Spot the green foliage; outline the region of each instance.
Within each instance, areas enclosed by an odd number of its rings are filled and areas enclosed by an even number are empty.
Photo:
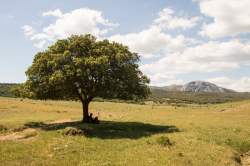
[[[182,106],[184,105],[179,105],[179,103],[186,104],[218,104],[232,102],[242,100],[246,100],[250,98],[250,93],[233,93],[213,92],[194,92],[174,91],[165,91],[157,89],[153,89],[151,94],[147,100],[150,100],[156,102],[164,103],[164,102],[169,104],[173,103],[178,104],[175,106]],[[168,100],[165,99],[168,98]]]
[[[12,129],[19,126],[24,126],[29,123],[30,129],[15,133],[10,130],[0,132],[0,153],[0,165],[84,165],[130,165],[205,165],[241,165],[235,162],[237,158],[243,166],[248,157],[247,152],[247,147],[249,147],[249,101],[231,103],[235,107],[235,111],[227,112],[218,112],[223,108],[229,106],[229,104],[208,105],[209,111],[207,108],[203,109],[195,105],[196,109],[190,107],[186,108],[179,108],[176,110],[171,105],[161,105],[155,104],[153,111],[150,104],[140,105],[120,103],[94,102],[90,104],[90,110],[96,115],[100,112],[100,120],[103,124],[86,124],[80,123],[79,113],[82,103],[69,101],[46,101],[23,99],[22,103],[20,99],[10,98],[2,98],[0,101],[0,123],[5,126]],[[72,127],[77,129],[83,131],[82,135],[71,136],[67,135],[62,136],[63,130],[68,127]],[[176,142],[174,146],[160,145],[155,141],[162,136],[167,136],[170,140]],[[23,139],[26,134],[31,136],[34,129],[38,136],[31,139]],[[59,114],[54,111],[57,110],[62,112],[67,111],[67,112]],[[17,106],[15,109],[11,106]],[[107,115],[112,114],[112,117]],[[132,111],[125,111],[129,109]]]
[[[19,132],[24,130],[28,128],[27,126],[18,126],[14,128],[11,130],[14,132]]]
[[[173,144],[173,143],[169,138],[165,136],[160,136],[162,137],[158,137],[156,140],[157,143],[163,146],[172,146]]]
[[[180,157],[184,156],[183,155],[183,152],[179,152],[178,155]]]
[[[68,127],[63,130],[63,135],[82,135],[83,133],[83,131],[74,127]]]
[[[0,125],[0,131],[5,131],[9,129],[9,127],[5,125],[1,124]]]
[[[95,97],[100,97],[104,99],[140,100],[141,99],[145,99],[150,93],[150,89],[146,86],[150,81],[139,69],[139,65],[137,64],[140,60],[137,53],[131,53],[128,47],[115,42],[110,43],[106,38],[102,41],[96,41],[96,37],[89,34],[88,35],[72,36],[66,39],[59,40],[46,51],[37,53],[34,58],[33,63],[26,72],[28,79],[25,83],[13,87],[12,91],[15,96],[45,100],[49,99],[54,100],[72,100],[77,101],[79,100],[83,103],[84,117],[83,121],[87,122],[88,108],[88,104]]]
[[[29,122],[24,125],[30,128],[34,128],[41,127],[45,125],[44,122],[40,122],[42,121],[38,122]]]
[[[11,91],[11,89],[12,89],[14,85],[18,85],[16,84],[2,83],[0,83],[0,96],[3,97],[15,97]]]

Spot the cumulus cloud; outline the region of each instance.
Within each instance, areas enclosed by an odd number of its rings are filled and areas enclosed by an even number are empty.
[[[176,77],[172,75],[168,75],[160,73],[158,73],[152,76],[150,75],[146,75],[152,80],[150,81],[157,81],[158,82],[163,80],[164,79],[176,79]]]
[[[43,28],[42,32],[38,33],[34,33],[36,32],[31,26],[27,25],[21,28],[24,29],[25,35],[31,35],[29,40],[47,40],[54,41],[58,38],[66,38],[72,35],[78,35],[91,34],[97,36],[102,35],[108,33],[108,31],[112,30],[112,28],[117,26],[120,24],[115,24],[110,22],[108,19],[104,19],[101,12],[94,10],[93,10],[86,8],[82,8],[74,10],[68,13],[63,14],[59,9],[57,9],[53,11],[46,12],[42,14],[43,17],[54,16],[57,18],[53,23],[48,26]],[[98,27],[98,23],[105,27],[109,27],[107,28],[101,29]],[[37,43],[36,46],[42,46],[41,41],[38,45]]]
[[[63,16],[61,11],[58,9],[56,9],[56,10],[43,13],[42,12],[42,16],[46,16],[50,15],[55,16],[61,18]]]
[[[166,54],[166,57],[161,58],[159,61],[149,64],[145,64],[140,66],[141,71],[153,72],[152,71],[159,73],[170,74],[174,74],[187,73],[195,71],[204,72],[217,72],[223,70],[230,70],[234,69],[239,68],[239,63],[248,62],[250,61],[250,45],[246,44],[243,44],[238,41],[222,42],[222,43],[211,41],[199,46],[186,48],[183,52],[169,53]]]
[[[205,81],[216,84],[217,85],[221,87],[226,88],[230,87],[232,84],[236,83],[236,81],[227,77],[223,76],[221,77],[211,78],[203,80]]]
[[[186,30],[187,28],[191,28],[195,26],[197,21],[199,21],[203,19],[202,17],[194,17],[189,20],[185,17],[185,18],[172,17],[172,14],[174,14],[174,11],[169,8],[166,8],[164,9],[158,13],[159,18],[158,18],[154,20],[154,24],[159,24],[157,25],[161,28],[173,29],[178,28],[183,28],[181,29]]]
[[[132,52],[136,52],[143,56],[143,57],[150,58],[157,56],[158,55],[153,53],[158,53],[160,50],[165,49],[166,49],[166,46],[171,43],[171,36],[166,34],[162,33],[160,28],[155,26],[153,26],[148,29],[141,32],[137,34],[138,33],[133,33],[125,35],[116,35],[109,38],[110,41],[115,41],[123,44],[129,46],[129,47]]]
[[[152,82],[151,81],[150,86],[156,86],[160,87],[165,86],[169,86],[174,84],[179,85],[183,85],[184,83],[185,82],[181,79],[173,79],[175,80],[170,80],[158,82]]]
[[[184,84],[183,80],[179,79],[175,79],[177,78],[173,75],[168,75],[160,73],[157,73],[153,75],[147,75],[151,80],[150,86],[168,86],[173,84],[182,85]]]
[[[179,52],[183,51],[186,47],[186,45],[195,44],[202,44],[203,42],[195,39],[189,38],[185,38],[182,34],[175,37],[171,37],[171,35],[163,33],[162,29],[166,28],[170,29],[179,28],[185,29],[190,28],[196,25],[196,22],[202,19],[201,17],[195,17],[190,19],[173,17],[171,16],[175,12],[169,8],[165,8],[164,10],[158,13],[159,18],[155,19],[153,23],[149,29],[144,30],[139,33],[132,33],[124,35],[120,35],[118,34],[107,38],[111,41],[115,41],[121,43],[128,46],[132,52],[136,52],[143,57],[148,58],[158,57],[160,51],[167,52]]]
[[[206,79],[203,81],[207,81],[215,84],[222,87],[234,90],[240,92],[250,92],[250,78],[246,77],[244,77],[238,80],[232,79],[224,76],[222,77],[218,77],[214,78]]]
[[[186,46],[186,44],[184,44],[185,40],[186,40],[184,36],[183,35],[179,35],[175,38],[172,38],[170,43],[168,45],[167,44],[165,49],[166,51],[175,52],[179,52],[183,50]]]
[[[34,46],[39,48],[43,48],[44,44],[46,44],[46,40],[44,40],[38,43],[39,44],[34,44]]]
[[[52,41],[54,41],[54,35],[51,35],[43,33],[39,33],[32,35],[30,38],[30,40],[32,40],[39,39],[37,40],[42,39],[46,39]]]
[[[23,29],[25,33],[25,36],[28,36],[34,34],[36,31],[33,29],[34,28],[28,25],[26,25],[20,28]]]
[[[228,87],[231,89],[241,92],[250,92],[250,78],[246,77],[243,77],[243,78],[239,80],[235,83]]]
[[[52,12],[43,13],[44,16],[49,15],[53,15],[58,17],[60,18],[56,20],[54,24],[50,24],[49,26],[44,28],[43,31],[45,34],[57,36],[60,38],[66,38],[72,35],[88,34],[88,33],[96,36],[107,33],[109,29],[105,29],[104,31],[100,30],[97,26],[97,24],[101,24],[105,26],[112,27],[118,26],[120,24],[115,24],[111,23],[108,19],[104,19],[101,15],[101,12],[93,10],[86,8],[80,8],[82,9],[77,9],[69,13],[61,14],[61,11],[58,9]]]
[[[139,33],[132,33],[124,35],[119,35],[112,36],[108,38],[110,41],[115,41],[123,44],[129,46],[129,47],[132,52],[136,52],[140,54],[142,56],[146,58],[151,58],[159,56],[158,52],[162,51],[167,52],[180,52],[185,49],[187,44],[202,43],[202,41],[200,41],[193,39],[189,38],[185,38],[183,35],[179,35],[174,38],[173,38],[169,35],[161,32],[161,28],[156,26],[151,26],[150,28]]]
[[[250,1],[248,0],[202,0],[199,5],[200,7],[200,12],[207,16],[215,18],[214,19],[214,23],[210,23],[208,24],[204,22],[202,28],[203,29],[197,33],[203,36],[207,36],[214,39],[216,38],[228,36],[235,36],[242,33],[249,33],[250,31],[250,22],[248,21],[250,16],[250,9],[249,11]]]

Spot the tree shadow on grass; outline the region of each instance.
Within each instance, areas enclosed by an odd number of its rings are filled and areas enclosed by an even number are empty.
[[[90,124],[78,122],[67,122],[52,124],[46,124],[42,122],[29,122],[29,123],[24,124],[30,128],[39,128],[43,130],[50,131],[56,130],[61,131],[65,130],[66,128],[71,127],[81,131],[81,135],[83,135],[90,138],[111,139],[122,139],[120,138],[138,139],[144,137],[148,137],[155,134],[164,133],[169,133],[180,132],[178,128],[175,127],[177,126],[168,126],[154,125],[146,123],[136,122],[124,122],[106,121],[102,121],[102,124]]]

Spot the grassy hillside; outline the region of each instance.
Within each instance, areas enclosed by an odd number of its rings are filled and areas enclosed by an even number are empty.
[[[90,111],[97,115],[103,124],[82,124],[78,122],[82,119],[82,112],[81,103],[77,102],[55,101],[38,101],[25,99],[11,98],[0,98],[0,165],[139,165],[235,165],[246,164],[249,159],[248,151],[250,150],[249,128],[250,108],[250,104],[248,100],[247,101],[219,104],[212,104],[201,106],[194,104],[189,104],[189,107],[174,107],[170,105],[155,105],[152,101],[146,102],[146,105],[138,105],[122,103],[98,102],[90,102]]]
[[[14,85],[18,85],[16,84],[2,83],[0,83],[0,96],[3,97],[15,97],[10,90],[11,90]]]
[[[250,93],[233,93],[213,92],[193,92],[173,91],[166,91],[155,89],[153,89],[151,94],[149,100],[162,103],[166,103],[171,104],[171,103],[176,104],[213,104],[228,103],[242,100],[246,100],[250,99]]]

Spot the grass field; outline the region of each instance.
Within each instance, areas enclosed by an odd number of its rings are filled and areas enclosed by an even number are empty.
[[[242,165],[250,164],[250,105],[249,100],[245,101],[224,104],[212,105],[189,105],[189,107],[175,107],[168,105],[154,105],[153,102],[149,102],[145,105],[138,105],[122,103],[96,102],[91,102],[88,111],[94,113],[94,117],[98,115],[103,124],[83,124],[79,123],[82,118],[82,106],[80,102],[60,101],[39,101],[16,98],[0,98],[0,165],[77,165],[81,166],[88,165]]]

